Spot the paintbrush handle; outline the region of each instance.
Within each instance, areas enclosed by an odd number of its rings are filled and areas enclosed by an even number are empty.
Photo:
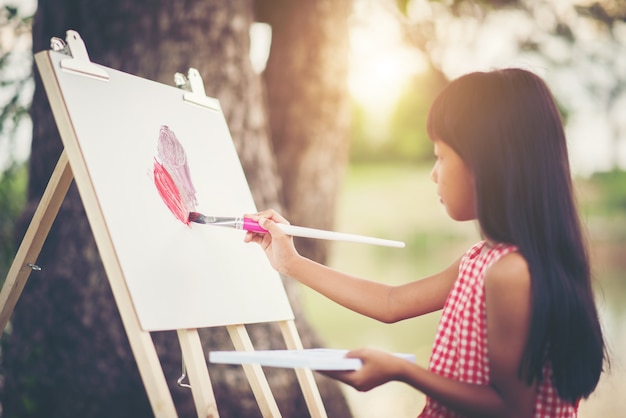
[[[392,247],[402,248],[406,245],[403,242],[364,236],[337,232],[297,226],[280,223],[275,223],[285,234],[293,236],[318,239],[344,241]],[[265,233],[268,232],[256,222],[248,218],[244,218],[243,223],[243,229],[254,232]]]

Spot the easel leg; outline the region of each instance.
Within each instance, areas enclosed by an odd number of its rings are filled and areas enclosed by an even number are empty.
[[[256,364],[244,364],[243,367],[256,399],[262,413],[263,417],[272,417],[276,418],[281,417],[279,410],[268,383],[260,365]],[[253,351],[254,349],[251,341],[244,325],[226,326],[235,347],[239,351]]]
[[[177,330],[179,340],[181,347],[183,357],[189,377],[189,380],[198,416],[198,418],[219,418],[218,410],[211,382],[209,377],[208,370],[201,343],[197,330]]]
[[[150,333],[141,329],[137,321],[122,318],[124,323],[128,338],[141,376],[155,417],[162,418],[174,418],[178,416],[157,354]],[[130,324],[131,321],[135,323]]]
[[[94,234],[107,276],[132,350],[154,414],[157,418],[172,418],[177,416],[172,397],[170,392],[150,333],[141,327],[134,306],[112,243],[104,232]],[[94,221],[90,220],[93,230],[104,225],[104,221],[98,213],[99,218]],[[84,203],[86,199],[83,195]]]
[[[295,368],[296,375],[302,389],[304,398],[310,413],[313,418],[326,418],[327,416],[319,391],[311,369]],[[288,350],[299,350],[303,348],[297,329],[293,320],[279,322],[280,328]]]
[[[15,257],[0,293],[0,330],[4,330],[27,281],[32,268],[28,265],[34,265],[66,194],[73,179],[73,175],[65,151],[62,151],[56,166]]]

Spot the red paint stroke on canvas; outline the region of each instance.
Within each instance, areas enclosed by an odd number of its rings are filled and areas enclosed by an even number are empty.
[[[195,189],[192,183],[186,154],[184,148],[175,135],[167,126],[161,126],[157,147],[158,153],[158,158],[155,158],[154,167],[154,179],[155,185],[163,201],[175,217],[187,225],[189,225],[188,214],[196,209],[197,202],[195,195]]]
[[[188,225],[189,223],[188,216],[189,212],[184,205],[177,187],[174,181],[164,166],[155,160],[154,165],[154,179],[155,185],[163,201],[174,216],[182,222]]]

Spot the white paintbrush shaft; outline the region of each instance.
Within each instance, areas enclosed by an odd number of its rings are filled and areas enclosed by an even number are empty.
[[[405,248],[405,243],[398,241],[384,239],[364,236],[344,233],[317,229],[277,223],[276,224],[285,234],[293,236],[318,239],[344,241],[368,244],[391,247],[401,248]]]
[[[361,243],[400,248],[404,248],[405,244],[403,242],[364,236],[344,233],[311,228],[279,223],[275,223],[285,234],[293,236],[318,239],[333,240]],[[221,217],[207,216],[194,211],[189,214],[189,221],[198,223],[245,230],[250,232],[267,233],[268,231],[259,225],[257,221],[243,217]]]

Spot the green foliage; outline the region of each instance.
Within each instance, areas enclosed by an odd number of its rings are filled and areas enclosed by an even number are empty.
[[[401,160],[418,161],[422,162],[431,160],[433,155],[433,147],[426,131],[426,122],[429,109],[436,94],[431,87],[431,81],[429,74],[413,77],[405,92],[400,98],[391,120],[391,145],[395,150],[396,156]]]
[[[0,24],[10,35],[0,39],[0,116],[0,146],[3,152],[0,170],[0,284],[4,280],[16,252],[14,232],[15,223],[26,202],[26,192],[28,172],[26,162],[15,162],[13,150],[15,145],[16,133],[21,122],[28,117],[28,107],[31,99],[26,97],[28,84],[32,82],[29,62],[20,62],[23,71],[16,70],[16,62],[23,58],[20,53],[30,55],[30,51],[16,52],[14,47],[18,41],[30,37],[32,20],[32,16],[23,16],[17,6],[5,5],[0,10]]]
[[[14,164],[3,172],[0,176],[0,282],[3,282],[16,252],[14,232],[15,223],[26,203],[26,192],[28,173],[26,162],[19,164]]]
[[[600,2],[599,1],[580,4],[575,5],[576,11],[582,16],[591,18],[607,26],[611,27],[618,22],[626,22],[626,3],[621,0],[608,0],[610,1]]]
[[[616,169],[605,172],[600,172],[593,174],[589,180],[589,186],[595,191],[594,198],[590,199],[587,203],[589,211],[608,216],[619,215],[626,215],[626,171]]]
[[[396,5],[400,12],[405,15],[407,14],[407,10],[410,2],[410,0],[396,0]]]
[[[11,36],[5,37],[12,40],[7,44],[2,43],[4,39],[0,39],[0,89],[2,93],[0,99],[0,142],[8,141],[10,146],[14,135],[21,120],[29,115],[27,107],[30,100],[24,97],[26,85],[31,82],[31,75],[29,70],[27,74],[16,74],[14,60],[18,58],[14,46],[18,39],[23,39],[31,35],[32,16],[23,16],[19,13],[19,9],[15,6],[5,5],[0,11],[0,26],[7,28],[7,32],[11,32]]]
[[[426,118],[430,104],[434,98],[434,93],[430,85],[430,74],[418,75],[411,79],[385,125],[377,129],[372,127],[373,115],[368,114],[367,110],[356,103],[354,103],[351,150],[351,161],[359,163],[364,162],[414,162],[428,161],[432,156],[432,145],[426,133]]]
[[[372,148],[367,139],[367,113],[365,109],[357,103],[353,101],[352,117],[351,140],[351,159],[355,161],[362,161],[367,160],[369,155],[373,153]]]

